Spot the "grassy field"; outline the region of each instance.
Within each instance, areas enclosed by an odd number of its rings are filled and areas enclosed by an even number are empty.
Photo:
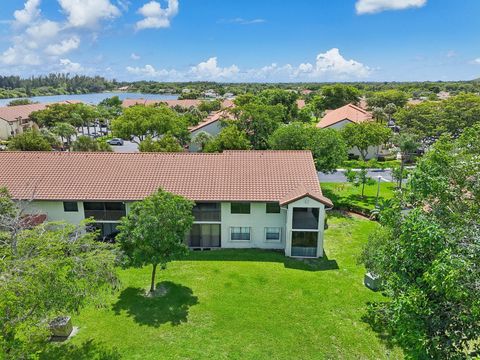
[[[335,208],[342,209],[356,210],[366,214],[369,214],[371,210],[375,208],[377,189],[377,184],[373,185],[365,185],[365,195],[362,199],[361,194],[361,187],[356,187],[350,183],[321,183],[321,184],[322,191],[324,195],[333,201]],[[380,201],[383,199],[389,199],[394,196],[395,184],[393,183],[387,183],[383,182],[381,184],[379,196]]]
[[[403,358],[400,350],[387,348],[361,319],[368,301],[381,299],[382,295],[368,290],[362,283],[364,268],[357,264],[357,256],[376,223],[358,218],[348,217],[335,212],[329,215],[329,228],[326,232],[325,246],[326,256],[320,260],[301,261],[285,258],[281,253],[257,250],[225,250],[192,253],[186,260],[172,263],[167,270],[160,272],[158,280],[168,291],[164,297],[146,298],[144,294],[149,284],[150,268],[121,270],[122,289],[100,308],[87,308],[72,320],[79,326],[79,333],[65,344],[52,346],[41,358],[46,359],[282,359],[394,359]]]

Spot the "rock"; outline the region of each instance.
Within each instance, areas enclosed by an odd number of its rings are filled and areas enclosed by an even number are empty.
[[[49,323],[50,328],[53,337],[62,338],[68,338],[72,332],[73,328],[72,324],[71,319],[70,317],[57,317]]]

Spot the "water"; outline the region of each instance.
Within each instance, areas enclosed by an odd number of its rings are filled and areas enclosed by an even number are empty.
[[[147,94],[139,93],[117,92],[110,92],[106,93],[96,93],[76,95],[64,95],[46,96],[30,97],[29,99],[35,102],[44,103],[52,103],[56,102],[76,100],[81,101],[85,103],[96,105],[103,100],[114,96],[118,96],[122,100],[129,98],[132,99],[141,99],[170,100],[174,100],[178,99],[178,95],[172,94]],[[0,106],[5,106],[14,99],[0,99]]]

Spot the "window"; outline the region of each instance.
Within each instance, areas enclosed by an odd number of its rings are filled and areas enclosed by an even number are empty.
[[[279,203],[266,203],[266,213],[280,213],[280,207]]]
[[[193,224],[193,225],[189,234],[187,237],[187,244],[191,247],[197,247],[195,248],[206,247],[208,248],[213,247],[221,247],[221,229],[220,224]]]
[[[281,239],[281,228],[277,227],[269,227],[265,228],[265,240],[268,242],[279,242]]]
[[[250,203],[231,203],[231,213],[234,214],[250,214]]]
[[[250,228],[248,227],[232,227],[231,230],[231,240],[234,241],[250,241]]]
[[[78,203],[76,202],[63,202],[64,212],[78,212]]]
[[[195,221],[202,221],[206,222],[211,221],[221,221],[221,208],[220,203],[196,203],[192,211],[193,215],[194,215]]]
[[[105,221],[117,221],[126,215],[125,204],[121,202],[84,202],[83,204],[84,206],[85,218],[93,217],[95,221],[96,220]]]
[[[291,254],[292,256],[307,257],[316,257],[317,253],[318,237],[318,232],[312,232],[292,231],[292,243]]]

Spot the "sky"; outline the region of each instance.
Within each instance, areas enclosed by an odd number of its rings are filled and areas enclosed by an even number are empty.
[[[195,81],[203,80],[225,82],[292,82],[469,80],[480,77],[480,0],[194,0],[0,0],[0,75],[30,76],[58,72],[74,74],[99,75],[118,80]]]

